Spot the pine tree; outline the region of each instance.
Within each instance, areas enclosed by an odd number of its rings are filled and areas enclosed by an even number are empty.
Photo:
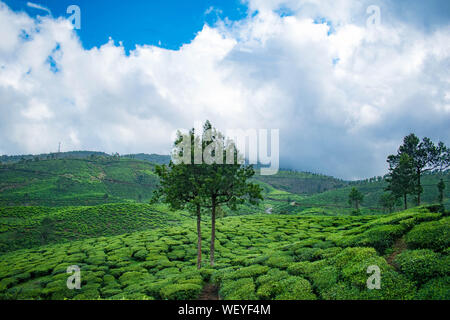
[[[423,190],[421,183],[421,178],[424,172],[430,171],[435,169],[444,170],[450,166],[449,149],[440,141],[437,146],[428,138],[424,137],[422,141],[413,133],[404,138],[403,143],[399,148],[397,155],[390,155],[387,160],[390,166],[394,167],[399,164],[401,155],[405,154],[410,157],[415,173],[416,185],[415,190],[417,198],[417,205],[420,205],[421,201],[421,194]]]
[[[390,163],[389,172],[387,176],[386,180],[388,184],[386,191],[391,191],[394,197],[398,198],[402,197],[403,199],[405,211],[407,208],[407,194],[415,194],[417,190],[416,178],[415,174],[414,165],[412,160],[408,154],[404,153],[400,157],[399,162],[395,166]]]
[[[362,202],[364,198],[363,194],[357,189],[358,188],[353,187],[349,195],[349,204],[354,205],[357,212],[359,212],[359,206]]]

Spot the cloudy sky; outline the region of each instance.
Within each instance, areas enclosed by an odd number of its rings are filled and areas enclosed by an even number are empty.
[[[386,155],[395,152],[403,137],[411,132],[450,144],[450,1],[400,1],[388,0],[352,1],[338,0],[330,1],[300,0],[196,1],[187,5],[188,1],[80,1],[50,0],[42,1],[0,0],[0,154],[44,153],[56,151],[60,141],[64,150],[92,150],[125,153],[169,153],[173,131],[179,128],[190,128],[198,121],[209,120],[220,129],[280,129],[280,166],[328,174],[347,179],[363,178],[386,173]],[[81,10],[81,30],[74,30],[66,10],[70,4],[77,4]]]

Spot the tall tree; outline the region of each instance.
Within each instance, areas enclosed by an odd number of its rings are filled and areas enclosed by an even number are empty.
[[[438,200],[440,204],[443,204],[444,196],[445,183],[444,183],[443,179],[440,179],[440,181],[437,185],[438,191],[439,192],[438,196]]]
[[[397,155],[390,155],[388,158],[389,166],[394,167],[399,164],[400,158],[402,154],[407,154],[411,159],[415,172],[416,186],[417,204],[420,205],[421,201],[421,194],[423,190],[421,183],[421,177],[424,172],[437,169],[442,170],[449,167],[450,163],[449,156],[449,149],[445,146],[443,142],[439,142],[437,146],[428,138],[424,137],[422,141],[414,134],[412,133],[404,138],[403,143],[399,148]]]
[[[202,174],[204,171],[201,165],[193,165],[189,163],[175,163],[171,160],[169,165],[156,166],[155,170],[160,179],[159,187],[154,193],[152,200],[154,202],[160,199],[169,204],[172,209],[187,209],[195,212],[197,220],[197,268],[201,269],[202,254],[201,221],[201,204],[200,191],[204,176]],[[188,134],[184,135],[178,132],[174,145],[173,153],[178,158],[185,156],[189,157],[193,164],[194,145],[198,142],[198,138],[195,138],[195,133],[193,128]],[[184,149],[183,141],[190,141],[190,146],[189,150]]]
[[[357,188],[353,187],[349,195],[349,204],[354,205],[357,212],[358,210],[359,212],[359,206],[365,197],[363,195]]]
[[[406,211],[407,207],[407,194],[415,194],[417,189],[414,164],[411,158],[408,154],[404,153],[400,157],[399,162],[396,164],[389,162],[389,173],[386,178],[388,185],[385,190],[387,191],[391,191],[394,197],[398,198],[402,197],[404,202],[404,207]]]
[[[255,204],[260,200],[262,200],[261,187],[248,181],[255,173],[251,165],[244,165],[242,162],[242,156],[237,149],[233,141],[225,139],[221,133],[212,127],[210,122],[206,121],[203,128],[203,137],[202,141],[203,161],[206,162],[205,171],[205,177],[202,187],[201,194],[203,205],[211,208],[211,232],[210,255],[210,265],[214,266],[215,244],[215,234],[216,212],[217,208],[225,205],[233,210],[237,210],[237,205],[246,201]]]

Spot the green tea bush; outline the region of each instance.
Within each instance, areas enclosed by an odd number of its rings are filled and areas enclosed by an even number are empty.
[[[219,293],[222,298],[226,300],[253,300],[257,299],[255,292],[255,286],[254,282],[252,278],[242,278],[237,280],[230,280],[224,281],[220,288]]]
[[[329,265],[314,272],[310,274],[308,278],[310,279],[317,291],[321,292],[331,287],[337,283],[339,279],[339,272],[337,268],[335,266]]]
[[[442,278],[436,278],[431,280],[426,283],[418,290],[416,298],[423,300],[450,300],[450,276],[446,276]]]
[[[446,217],[442,219],[437,221],[425,222],[415,226],[406,236],[406,242],[409,247],[414,248],[423,248],[432,249],[438,251],[442,251],[450,246],[450,217]]]
[[[266,273],[269,269],[269,267],[260,265],[251,265],[253,266],[243,267],[234,271],[227,273],[222,277],[222,280],[229,280],[243,278],[254,278],[258,276]]]
[[[182,284],[174,284],[168,285],[162,288],[160,293],[162,298],[172,300],[186,300],[193,299],[197,298],[202,289],[201,285],[190,283],[184,283]]]
[[[410,279],[418,282],[419,283],[423,283],[434,277],[444,275],[445,269],[446,268],[445,261],[440,254],[434,252],[428,249],[422,249],[418,250],[407,250],[396,256],[395,262],[403,273]]]
[[[339,282],[334,284],[320,292],[321,298],[327,300],[356,300],[360,299],[360,291],[355,287],[343,282]]]
[[[361,291],[360,299],[383,300],[410,300],[415,298],[416,292],[416,284],[405,276],[399,273],[392,270],[388,270],[386,271],[382,271],[381,276],[381,289],[374,289],[362,288]]]
[[[406,230],[406,227],[402,225],[393,225],[395,226],[387,225],[380,226],[370,229],[362,234],[360,240],[356,241],[355,245],[363,246],[367,246],[375,248],[378,252],[382,254],[389,247],[393,244],[395,240],[403,235]]]
[[[288,273],[294,275],[305,275],[309,269],[307,268],[312,264],[308,261],[302,261],[304,262],[299,262],[291,263],[287,269]]]
[[[293,261],[293,257],[291,256],[276,254],[277,255],[273,255],[264,263],[269,266],[282,269],[286,269]]]
[[[280,300],[315,300],[316,296],[313,294],[312,289],[310,283],[306,279],[299,277],[290,277],[280,281],[279,286],[281,292],[274,298]]]
[[[306,247],[304,248],[298,249],[294,251],[294,260],[297,261],[313,261],[319,259],[321,255],[322,250],[318,248],[310,248]]]

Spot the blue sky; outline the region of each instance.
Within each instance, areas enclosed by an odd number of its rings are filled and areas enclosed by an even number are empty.
[[[172,135],[176,129],[187,129],[208,119],[222,131],[229,129],[280,129],[280,167],[329,174],[348,180],[386,174],[386,157],[396,151],[404,136],[412,132],[450,145],[450,0],[353,0],[316,1],[312,0],[246,0],[244,4],[235,0],[196,1],[36,0],[29,2],[48,8],[52,14],[30,7],[25,0],[0,0],[0,143],[0,154],[22,154],[54,152],[61,141],[63,150],[92,150],[125,154],[142,152],[168,154],[173,141]],[[81,30],[76,30],[65,20],[67,7],[74,4],[81,8]],[[381,18],[377,25],[369,25],[368,7],[374,5],[380,9]]]
[[[116,41],[122,41],[127,51],[134,49],[136,44],[141,45],[156,45],[166,48],[176,50],[183,44],[191,42],[195,36],[203,27],[204,23],[213,25],[219,17],[226,17],[231,20],[239,20],[247,15],[247,7],[238,0],[199,0],[191,1],[169,0],[154,0],[148,1],[136,0],[33,0],[5,0],[6,4],[16,11],[24,11],[32,16],[47,15],[45,11],[28,6],[29,2],[43,6],[49,9],[54,17],[68,17],[66,10],[69,5],[77,5],[81,8],[82,20],[82,28],[78,32],[83,44],[87,49],[104,44],[111,37]]]

